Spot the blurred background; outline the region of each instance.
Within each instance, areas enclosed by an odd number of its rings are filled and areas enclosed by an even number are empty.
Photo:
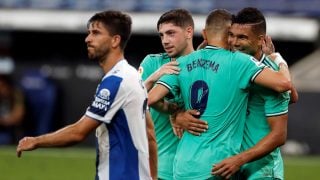
[[[16,119],[12,126],[13,138],[3,137],[3,144],[15,144],[22,135],[37,135],[52,131],[78,120],[84,113],[103,74],[98,66],[87,59],[87,52],[84,40],[86,36],[86,21],[96,12],[109,9],[126,11],[133,17],[133,35],[126,49],[126,57],[133,66],[138,67],[140,62],[147,54],[163,52],[156,30],[156,22],[162,13],[172,8],[185,8],[191,11],[195,20],[196,32],[194,40],[195,48],[202,40],[200,32],[205,22],[206,15],[215,8],[224,8],[235,13],[246,6],[252,6],[261,10],[267,18],[267,32],[272,37],[276,48],[288,62],[294,82],[300,97],[298,103],[289,106],[288,142],[282,148],[285,154],[306,154],[313,155],[320,154],[320,63],[319,38],[320,0],[226,0],[222,1],[214,0],[161,0],[155,1],[145,0],[5,0],[0,0],[0,74],[9,79],[13,88],[10,98],[16,101],[10,104],[20,104],[17,112]],[[95,143],[92,135],[81,145],[92,147]],[[25,98],[19,99],[19,94]]]

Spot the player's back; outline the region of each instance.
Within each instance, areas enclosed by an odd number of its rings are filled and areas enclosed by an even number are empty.
[[[205,49],[194,52],[187,56],[178,59],[181,70],[177,78],[164,77],[160,80],[169,86],[169,89],[180,89],[182,96],[184,100],[186,109],[195,109],[199,110],[201,114],[200,119],[208,121],[209,129],[198,137],[186,132],[183,136],[179,144],[175,161],[175,177],[178,179],[200,179],[209,178],[212,164],[216,163],[223,159],[239,152],[243,134],[243,129],[247,103],[247,89],[250,84],[250,80],[255,77],[255,75],[261,71],[261,68],[251,60],[251,57],[238,52],[234,53],[217,47],[207,46]]]

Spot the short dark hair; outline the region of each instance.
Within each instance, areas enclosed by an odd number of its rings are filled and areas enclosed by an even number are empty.
[[[193,28],[194,28],[194,22],[191,14],[188,10],[184,9],[174,9],[169,11],[168,11],[163,14],[162,14],[157,23],[157,30],[159,30],[159,28],[160,24],[165,23],[171,23],[177,26],[181,27],[185,27],[190,26]]]
[[[121,49],[124,49],[131,35],[131,29],[132,21],[130,16],[119,11],[115,11],[109,10],[111,11],[105,11],[97,13],[90,18],[87,24],[87,27],[89,27],[91,23],[96,22],[100,22],[104,24],[106,28],[112,36],[115,35],[120,35],[121,39],[120,45]]]
[[[257,33],[261,33],[266,34],[266,21],[264,16],[261,11],[260,11],[256,8],[252,7],[248,7],[241,10],[234,16],[233,15],[232,24],[241,24],[250,25],[252,26],[252,30]]]
[[[206,28],[211,28],[215,30],[215,31],[224,30],[228,23],[230,27],[230,23],[232,19],[232,14],[228,11],[224,9],[217,9],[210,12],[206,19]]]

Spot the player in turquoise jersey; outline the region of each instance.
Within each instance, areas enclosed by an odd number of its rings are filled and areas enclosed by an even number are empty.
[[[191,14],[187,10],[181,9],[174,9],[163,14],[160,18],[157,24],[157,28],[161,39],[162,45],[167,53],[153,54],[147,55],[141,63],[139,70],[142,75],[142,78],[145,82],[147,89],[151,89],[154,83],[164,74],[178,73],[179,71],[175,58],[188,54],[194,50],[192,43],[194,24]],[[158,148],[158,175],[159,179],[166,179],[170,180],[174,177],[172,173],[173,167],[173,162],[179,140],[177,136],[175,136],[170,120],[169,114],[161,112],[153,108],[150,108],[151,115],[154,123]],[[179,102],[180,95],[175,95],[177,96],[166,97],[166,100],[170,102]]]
[[[284,144],[286,138],[289,96],[288,92],[279,94],[279,93],[255,84],[250,90],[249,96],[247,120],[245,125],[244,138],[242,146],[243,153],[225,160],[216,166],[216,173],[221,174],[224,172],[229,175],[238,170],[241,165],[250,161],[254,161],[243,166],[241,171],[244,179],[283,179],[283,163],[278,146]],[[233,50],[239,50],[255,57],[261,63],[275,70],[280,68],[264,54],[262,50],[274,51],[272,43],[268,36],[265,40],[266,34],[266,24],[265,19],[261,12],[255,8],[244,8],[234,17],[232,26],[229,33],[229,43]],[[270,42],[266,44],[271,45],[271,49],[265,46],[265,41]],[[255,160],[263,156],[263,159]],[[233,167],[231,170],[227,167]],[[226,172],[227,168],[230,173]]]
[[[220,179],[220,177],[211,175],[211,166],[225,158],[239,153],[243,135],[244,124],[245,120],[248,94],[248,89],[253,82],[259,83],[279,91],[284,91],[291,88],[291,84],[283,74],[275,72],[257,63],[253,57],[239,52],[234,53],[222,48],[228,48],[227,42],[228,34],[228,30],[231,24],[231,14],[224,10],[216,10],[211,12],[206,21],[206,27],[203,34],[209,45],[204,49],[189,54],[178,59],[180,70],[179,75],[166,75],[161,78],[158,83],[149,93],[148,105],[153,105],[159,102],[163,97],[171,92],[175,92],[180,91],[185,105],[185,109],[195,109],[199,111],[201,119],[207,121],[209,126],[208,130],[199,136],[195,136],[187,132],[184,133],[178,147],[174,163],[174,179]]]
[[[257,85],[255,85],[250,89],[248,107],[248,113],[245,125],[244,138],[241,149],[244,151],[256,145],[259,141],[269,134],[271,130],[270,128],[278,128],[280,133],[271,135],[270,138],[274,138],[273,141],[278,141],[279,143],[273,145],[273,148],[284,144],[286,135],[286,129],[288,114],[288,105],[290,97],[288,93],[279,93]],[[283,163],[279,148],[275,148],[271,153],[260,159],[244,165],[242,171],[245,179],[283,179]],[[263,56],[260,62],[278,71],[277,65],[264,56]],[[272,121],[283,121],[281,122],[274,122]]]

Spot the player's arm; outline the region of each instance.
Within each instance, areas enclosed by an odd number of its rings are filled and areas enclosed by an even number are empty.
[[[158,176],[157,175],[158,161],[157,156],[158,158],[157,151],[157,146],[155,133],[154,129],[154,125],[149,111],[147,109],[146,113],[146,117],[147,131],[149,147],[149,158],[150,170],[152,178],[152,179],[156,180]]]
[[[207,122],[196,118],[198,115],[199,117],[200,112],[196,110],[180,110],[175,113],[173,117],[174,119],[175,124],[185,130],[194,135],[198,136],[202,133],[206,131],[208,129],[208,125]],[[180,136],[182,135],[180,134],[179,134]]]
[[[163,65],[156,71],[149,76],[144,82],[147,89],[148,92],[160,78],[162,76],[165,74],[179,74],[180,68],[178,66],[178,62],[176,61],[172,61]]]
[[[50,133],[35,137],[25,137],[19,141],[19,143],[17,147],[17,154],[20,158],[22,151],[30,151],[38,148],[45,147],[58,147],[71,145],[79,142],[83,140],[92,131],[97,128],[100,124],[100,122],[89,117],[84,115],[80,120],[73,124],[67,126],[52,133]]]
[[[279,66],[284,67],[288,67],[286,62],[282,57],[280,54],[281,53],[275,53],[273,52],[267,57],[272,60]],[[298,93],[296,89],[292,83],[292,85],[290,90],[290,103],[296,103],[298,100]],[[280,72],[286,76],[286,78],[290,79],[291,82],[291,76],[289,70],[285,68],[280,68]]]
[[[262,49],[264,53],[268,55],[268,58],[272,60],[278,65],[281,63],[287,64],[280,54],[281,53],[275,53],[275,49],[270,36],[266,36],[264,43],[262,45]],[[292,83],[292,88],[290,90],[290,103],[296,103],[298,100],[298,93],[296,89]],[[289,73],[288,78],[290,78],[291,77]]]
[[[181,108],[175,103],[169,102],[163,99],[160,100],[152,105],[151,106],[158,111],[163,113],[172,114],[178,111]]]
[[[250,162],[258,159],[273,151],[276,148],[284,144],[286,140],[287,134],[287,128],[288,114],[284,114],[284,115],[268,117],[267,120],[271,130],[270,133],[257,143],[255,146],[248,150],[241,153],[242,155],[242,159],[247,162]]]
[[[290,94],[290,103],[289,101],[290,104],[295,103],[297,102],[299,98],[298,93],[295,87],[293,85],[292,87],[289,94]]]
[[[284,92],[289,90],[292,89],[292,85],[290,76],[288,68],[289,67],[285,64],[281,63],[279,66],[280,70],[279,71],[275,71],[269,68],[265,68],[258,74],[254,80],[254,82],[258,84],[274,90],[278,92]]]
[[[271,152],[276,148],[284,144],[286,140],[287,134],[287,125],[288,115],[287,114],[279,116],[269,117],[268,116],[267,120],[271,129],[270,133],[261,140],[253,147],[241,153],[234,156],[228,158],[213,166],[212,170],[212,174],[224,177],[228,179],[237,171],[241,168],[240,167],[246,163],[256,160],[266,155]]]
[[[161,108],[162,106],[162,110],[165,111],[168,106],[168,104],[166,104],[163,98],[169,93],[169,89],[163,85],[162,84],[158,84],[150,90],[148,94],[148,105],[155,108]],[[164,107],[165,106],[167,107]]]
[[[265,86],[279,92],[284,92],[292,89],[291,77],[290,74],[287,63],[286,62],[279,53],[272,53],[267,57],[276,63],[279,67],[279,71],[274,71],[270,68],[266,68],[255,78],[254,82],[263,86]]]

